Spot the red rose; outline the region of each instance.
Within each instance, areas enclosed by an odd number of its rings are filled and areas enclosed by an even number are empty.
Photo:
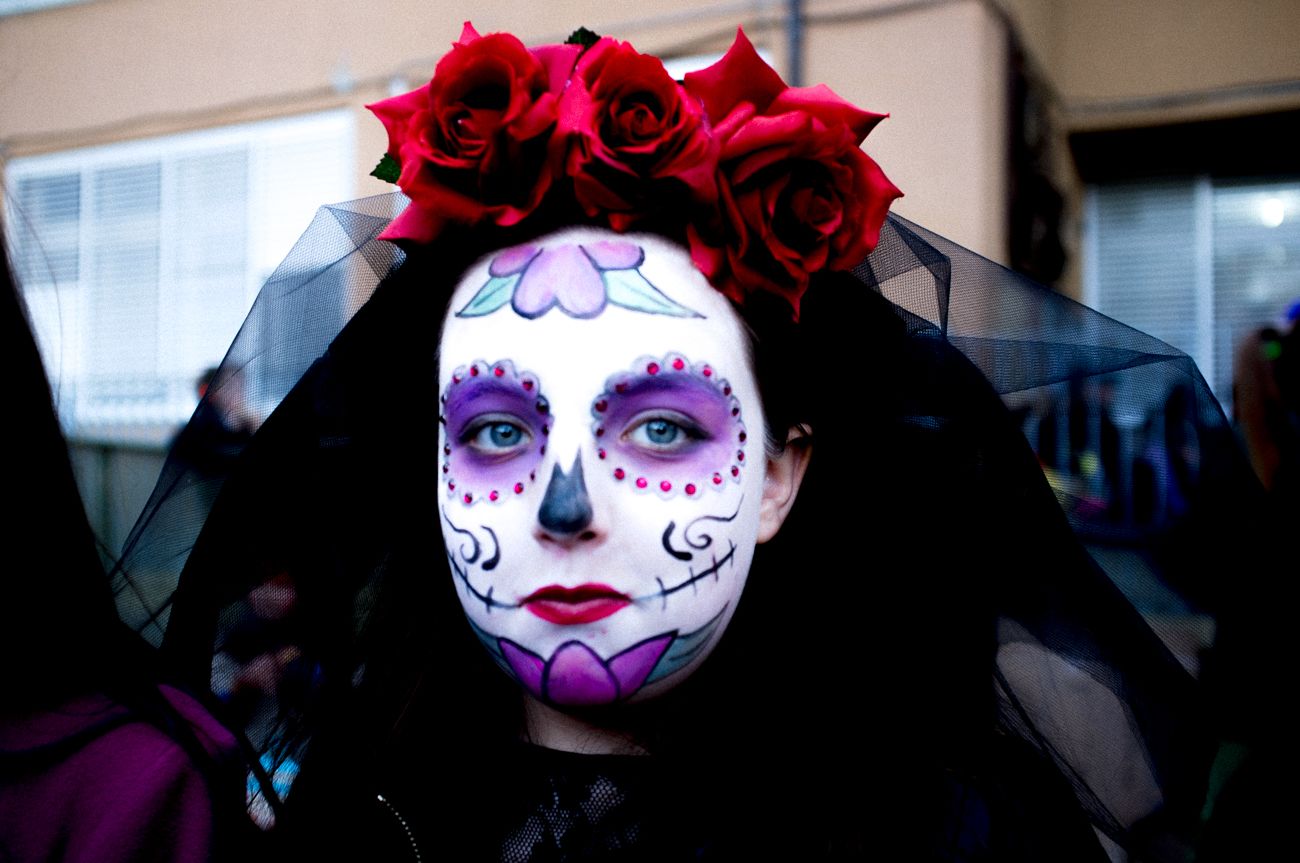
[[[460,39],[439,63],[429,84],[412,92],[368,106],[385,125],[389,139],[388,154],[400,163],[399,185],[413,202],[385,231],[382,238],[429,242],[449,223],[472,225],[487,223],[505,226],[516,224],[536,208],[550,184],[554,173],[550,160],[550,140],[556,124],[558,97],[580,50],[577,46],[550,46],[531,51],[509,33],[481,37],[467,22]]]
[[[722,60],[707,69],[686,75],[685,88],[703,102],[721,146],[719,157],[720,225],[689,229],[694,262],[724,293],[738,301],[757,288],[785,295],[797,312],[810,275],[825,268],[849,269],[874,248],[891,201],[902,194],[858,146],[883,115],[865,112],[840,98],[827,87],[789,88],[761,58],[741,32],[736,40]]]
[[[607,214],[612,228],[625,231],[637,218],[657,211],[679,212],[679,204],[693,200],[710,203],[716,198],[716,143],[708,131],[701,106],[669,76],[658,58],[638,53],[629,44],[604,37],[581,56],[561,103],[561,128],[572,138],[565,170],[574,179],[575,197],[588,215]]]

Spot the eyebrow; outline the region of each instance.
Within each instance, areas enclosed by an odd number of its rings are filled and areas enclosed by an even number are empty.
[[[481,377],[455,384],[450,384],[444,394],[441,413],[445,422],[466,419],[465,414],[475,409],[475,403],[491,398],[507,400],[511,407],[520,407],[523,419],[530,419],[534,413],[532,409],[536,403],[545,404],[545,399],[539,393],[527,391],[516,381],[505,381],[490,377],[486,378]]]
[[[605,390],[604,397],[620,400],[629,399],[645,395],[666,392],[683,391],[705,395],[725,405],[728,398],[711,383],[691,375],[676,373],[660,375],[651,375],[643,373],[617,382]]]

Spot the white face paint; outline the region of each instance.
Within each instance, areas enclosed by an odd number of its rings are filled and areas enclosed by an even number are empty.
[[[725,299],[695,270],[686,251],[658,237],[584,229],[556,233],[526,247],[504,250],[473,266],[457,286],[442,336],[440,368],[442,465],[440,511],[452,574],[468,618],[489,652],[535,697],[558,707],[582,707],[638,699],[662,692],[687,676],[712,650],[735,609],[754,555],[764,480],[763,416],[740,322]]]

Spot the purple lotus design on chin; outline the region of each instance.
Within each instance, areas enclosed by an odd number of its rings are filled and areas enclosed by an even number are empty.
[[[557,307],[568,316],[581,319],[596,317],[610,304],[642,312],[680,317],[702,317],[697,313],[669,299],[641,274],[639,268],[644,261],[644,250],[636,244],[618,239],[581,244],[561,244],[545,247],[527,244],[509,248],[497,254],[489,264],[489,279],[457,316],[474,317],[490,314],[508,303],[522,318],[535,319]]]
[[[569,641],[560,646],[547,661],[507,639],[501,639],[500,646],[506,661],[516,677],[531,694],[543,701],[562,706],[595,706],[614,703],[628,697],[643,686],[650,674],[673,640],[673,634],[665,634],[642,642],[606,660],[581,641]]]
[[[563,643],[546,658],[506,638],[492,635],[468,619],[473,632],[501,666],[537,699],[559,707],[591,707],[611,704],[628,699],[643,687],[681,670],[699,655],[716,631],[727,610],[725,605],[706,624],[691,632],[668,631],[645,639],[605,659],[584,642],[575,639]]]

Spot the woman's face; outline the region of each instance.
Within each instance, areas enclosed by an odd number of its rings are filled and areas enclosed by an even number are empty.
[[[567,231],[487,256],[459,281],[441,339],[441,521],[452,575],[467,616],[477,636],[502,667],[535,697],[560,708],[602,705],[654,695],[684,678],[711,651],[737,606],[761,531],[767,533],[763,415],[739,319],[696,269],[683,249],[657,237],[585,229]]]

